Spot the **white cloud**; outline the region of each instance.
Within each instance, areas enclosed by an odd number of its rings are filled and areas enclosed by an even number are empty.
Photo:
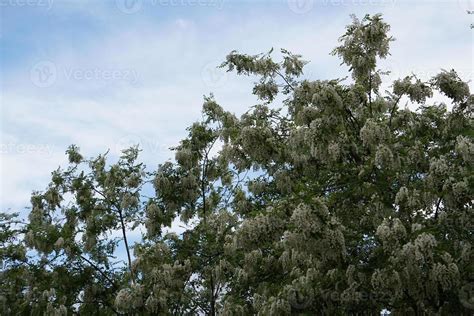
[[[365,13],[382,11],[392,27],[392,33],[398,40],[392,44],[392,55],[380,64],[402,77],[414,70],[425,80],[440,68],[456,68],[466,80],[472,78],[472,32],[469,28],[470,17],[466,17],[457,4],[451,5],[447,2],[414,4],[397,0],[393,5],[379,6],[336,4],[332,2],[317,2],[306,14],[295,14],[284,4],[270,9],[256,5],[239,13],[234,13],[237,4],[224,4],[222,10],[206,11],[206,18],[189,14],[161,20],[138,12],[134,15],[111,13],[95,2],[82,5],[53,7],[53,10],[63,10],[93,19],[104,28],[97,35],[92,33],[87,40],[73,47],[62,42],[62,29],[52,30],[55,41],[45,43],[43,47],[26,56],[6,73],[9,79],[2,93],[2,145],[13,142],[17,144],[48,145],[55,149],[47,156],[36,153],[2,153],[1,208],[27,206],[30,190],[43,188],[47,183],[50,172],[65,162],[64,151],[71,142],[78,144],[86,156],[94,156],[109,149],[116,155],[121,147],[138,140],[142,144],[144,161],[152,168],[173,155],[166,149],[176,144],[186,133],[185,128],[199,118],[203,94],[214,92],[217,100],[227,109],[240,113],[257,102],[251,91],[252,79],[213,71],[213,66],[224,60],[225,54],[234,49],[252,54],[282,47],[303,55],[310,62],[305,75],[315,80],[346,76],[346,69],[336,57],[328,55],[349,22],[348,13],[355,12],[359,17]],[[31,81],[31,70],[38,61],[50,60],[56,67],[56,79],[50,87],[40,88]],[[130,71],[135,81],[126,76],[125,71]],[[175,8],[152,8],[162,10]],[[119,72],[115,77],[109,73]]]

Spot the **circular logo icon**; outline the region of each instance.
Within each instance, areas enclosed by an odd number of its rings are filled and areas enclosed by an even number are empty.
[[[30,79],[33,84],[38,87],[43,88],[52,86],[55,82],[57,78],[57,70],[56,66],[53,62],[47,61],[40,61],[33,66],[30,70]]]
[[[122,12],[126,14],[132,14],[137,12],[141,9],[142,5],[142,0],[116,0],[116,5],[118,9]]]
[[[288,6],[292,12],[296,13],[297,14],[304,14],[308,12],[313,9],[314,4],[314,0],[288,0]]]
[[[227,73],[224,68],[219,68],[219,63],[213,62],[211,62],[207,64],[202,68],[201,75],[202,79],[206,86],[214,88],[223,86],[227,80]]]
[[[142,144],[142,140],[140,136],[136,135],[128,135],[119,139],[116,143],[115,150],[116,148],[117,153],[121,153],[122,151],[130,148],[134,146],[141,146]]]

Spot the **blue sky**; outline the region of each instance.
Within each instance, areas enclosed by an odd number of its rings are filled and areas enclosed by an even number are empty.
[[[84,155],[91,157],[110,149],[112,155],[117,155],[121,149],[132,143],[141,143],[142,157],[151,170],[173,155],[168,149],[186,135],[185,128],[199,118],[203,95],[213,92],[218,102],[231,111],[241,113],[258,101],[251,94],[252,78],[242,78],[214,69],[233,49],[252,54],[282,48],[301,54],[310,62],[304,76],[313,79],[329,79],[345,76],[347,70],[336,57],[328,55],[350,21],[349,14],[383,13],[396,39],[392,44],[391,56],[381,63],[381,68],[393,71],[390,80],[415,72],[425,80],[442,69],[456,69],[464,80],[472,80],[473,44],[472,30],[468,27],[472,21],[466,10],[472,9],[472,2],[465,0],[412,1],[404,0],[295,0],[285,1],[175,0],[62,1],[58,0],[0,0],[1,17],[0,40],[1,163],[0,206],[2,210],[20,211],[28,205],[30,192],[46,187],[51,171],[66,163],[64,152],[69,144],[77,144]]]

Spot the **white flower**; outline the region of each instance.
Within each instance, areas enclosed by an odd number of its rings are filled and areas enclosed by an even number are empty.
[[[130,309],[131,298],[130,289],[121,289],[116,296],[115,301],[115,305],[117,309],[124,312]]]
[[[458,136],[456,140],[456,148],[455,146],[456,151],[462,158],[465,162],[472,162],[474,159],[474,143],[468,138],[464,136]]]
[[[175,158],[178,163],[184,167],[189,168],[191,165],[192,167],[193,159],[193,154],[190,148],[182,148],[178,150],[175,155]]]
[[[376,236],[381,240],[384,245],[390,247],[394,245],[398,245],[399,241],[406,237],[406,230],[402,222],[397,218],[392,220],[388,219],[384,219],[382,223],[378,227],[376,231]]]
[[[394,157],[393,153],[392,152],[388,146],[383,145],[379,145],[376,152],[375,157],[375,165],[380,168],[384,168],[389,169],[393,167]]]
[[[128,192],[126,192],[123,196],[121,204],[121,207],[123,210],[136,207],[138,204],[138,200],[136,196]]]
[[[332,161],[336,161],[339,159],[341,151],[339,144],[334,142],[331,142],[328,146],[328,153],[329,157]]]
[[[362,140],[364,146],[369,147],[375,146],[387,140],[389,136],[389,131],[387,126],[376,122],[371,119],[368,119],[365,124],[360,131],[360,136]]]
[[[397,193],[395,198],[395,202],[397,205],[401,205],[408,200],[409,196],[409,192],[407,188],[404,186],[400,188],[400,189]]]

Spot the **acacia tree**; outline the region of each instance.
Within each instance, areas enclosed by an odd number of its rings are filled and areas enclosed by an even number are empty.
[[[128,302],[135,297],[142,305],[141,313],[204,314],[216,315],[218,305],[218,300],[224,288],[225,279],[223,274],[229,265],[223,257],[223,247],[226,237],[237,224],[236,216],[230,212],[229,204],[237,184],[231,182],[234,172],[230,169],[227,161],[218,156],[213,156],[211,152],[219,139],[222,128],[212,117],[204,114],[204,121],[193,124],[188,130],[190,134],[176,148],[176,163],[167,162],[159,166],[154,178],[155,198],[150,200],[146,210],[147,243],[135,247],[137,258],[135,263],[143,281],[137,288],[124,288],[116,299],[123,312],[137,312]],[[171,221],[178,216],[183,223],[191,226],[181,236],[171,233],[162,234],[162,227],[171,226]]]
[[[297,55],[281,49],[281,62],[274,61],[272,52],[252,56],[232,51],[221,66],[229,71],[258,77],[252,91],[261,101],[239,118],[223,109],[211,95],[204,100],[203,119],[189,127],[189,135],[175,148],[175,160],[162,163],[156,172],[148,173],[137,161],[138,149],[126,150],[117,164],[107,165],[104,156],[86,161],[73,146],[69,150],[70,168],[53,172],[53,180],[46,192],[33,194],[30,221],[25,228],[27,246],[38,250],[42,260],[26,260],[22,250],[14,259],[29,277],[24,281],[14,281],[18,273],[12,268],[6,268],[10,295],[2,296],[4,301],[22,300],[26,311],[53,311],[57,313],[140,314],[274,315],[301,314],[376,314],[385,308],[395,314],[470,314],[474,308],[474,271],[471,245],[473,236],[473,96],[454,70],[444,71],[425,83],[414,75],[394,81],[388,91],[380,91],[385,72],[377,68],[377,61],[389,54],[389,27],[378,14],[358,20],[355,16],[334,52],[348,68],[352,79],[312,80],[303,78],[304,61]],[[127,243],[127,231],[141,224],[147,229],[143,241],[132,246]],[[114,268],[112,257],[118,241],[126,245],[127,261],[118,268]],[[177,235],[168,229],[178,218],[185,226],[184,233]],[[451,104],[436,103],[430,97],[440,92]],[[143,186],[153,183],[154,196],[144,196]],[[107,233],[119,231],[120,239],[112,239]]]
[[[275,64],[266,56],[251,56],[234,53],[229,55],[225,65],[241,74],[255,74],[261,78],[253,90],[263,101],[272,102],[281,87],[283,94],[292,91],[284,102],[283,111],[270,109],[266,104],[256,107],[250,120],[244,115],[237,134],[227,145],[236,161],[246,161],[263,175],[255,191],[253,182],[249,183],[250,197],[263,197],[265,209],[245,217],[241,225],[234,235],[233,254],[242,252],[244,259],[226,299],[226,310],[241,313],[283,314],[301,312],[355,313],[365,311],[376,313],[384,308],[401,313],[467,313],[472,306],[472,297],[461,297],[472,288],[472,168],[472,98],[466,83],[462,82],[454,71],[444,71],[428,82],[423,82],[414,76],[395,81],[391,90],[383,96],[379,90],[383,73],[375,67],[377,59],[387,56],[391,38],[386,34],[389,28],[379,16],[366,17],[361,21],[355,19],[341,38],[342,45],[334,50],[349,67],[354,83],[344,85],[342,80],[322,81],[296,80],[290,76],[302,74],[298,67],[289,67],[282,76],[280,69],[291,64]],[[438,91],[452,100],[451,111],[443,104],[426,104],[433,91]],[[415,111],[398,108],[403,96],[419,108]],[[275,80],[280,77],[283,81],[281,86]],[[275,116],[274,112],[286,114],[282,117]]]
[[[106,154],[93,159],[85,159],[79,152],[77,146],[71,146],[67,152],[70,165],[65,170],[59,169],[52,173],[52,181],[44,192],[34,192],[31,199],[32,207],[28,218],[28,222],[23,228],[24,242],[30,251],[24,261],[27,265],[27,276],[18,292],[24,299],[24,303],[17,302],[13,305],[16,309],[11,313],[38,314],[67,314],[74,311],[83,314],[117,314],[114,302],[118,290],[125,284],[136,284],[137,278],[132,266],[132,253],[126,234],[143,221],[143,197],[140,192],[150,175],[144,171],[144,165],[136,161],[138,154],[137,147],[125,150],[117,163],[106,165]],[[124,265],[114,259],[115,250],[122,241],[127,260]]]

